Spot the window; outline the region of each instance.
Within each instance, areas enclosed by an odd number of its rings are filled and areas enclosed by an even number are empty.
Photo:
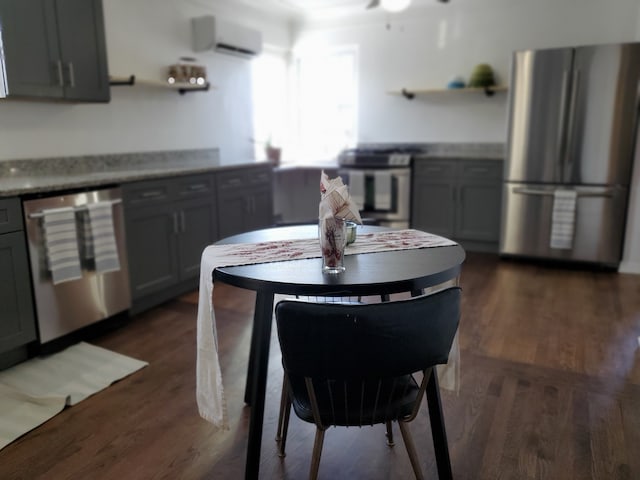
[[[287,63],[284,55],[266,52],[252,61],[253,111],[255,159],[265,159],[265,148],[268,142],[273,146],[281,147],[287,142],[285,137],[287,117]]]
[[[325,50],[304,51],[296,55],[289,66],[285,55],[266,52],[252,62],[255,156],[264,160],[267,141],[273,146],[282,147],[283,162],[308,163],[334,159],[342,149],[355,146],[357,134],[356,126],[357,110],[357,49],[353,47],[342,47]]]
[[[344,47],[321,51],[304,52],[297,56],[294,62],[295,105],[294,110],[294,137],[292,145],[299,162],[305,163],[333,159],[342,149],[355,146],[357,134],[357,51],[355,47]]]

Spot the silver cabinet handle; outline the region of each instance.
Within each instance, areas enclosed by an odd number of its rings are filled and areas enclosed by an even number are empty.
[[[75,83],[75,76],[73,64],[72,62],[68,62],[67,65],[68,70],[69,74],[69,79],[70,87],[74,88],[76,86]]]
[[[206,189],[207,185],[205,184],[192,184],[194,185],[189,185],[188,188],[189,191],[200,191]]]
[[[181,232],[184,233],[186,232],[186,224],[185,215],[183,210],[180,211],[180,216]]]
[[[58,85],[61,87],[65,86],[64,85],[64,81],[62,63],[59,59],[56,63],[57,74],[58,78]]]
[[[148,199],[150,198],[154,198],[162,196],[163,192],[159,191],[150,191],[146,192],[141,193],[141,197]]]

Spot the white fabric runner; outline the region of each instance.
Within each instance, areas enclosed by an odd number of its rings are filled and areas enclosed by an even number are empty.
[[[212,274],[215,268],[226,266],[233,266],[321,257],[318,238],[240,244],[214,245],[206,247],[202,253],[197,321],[197,361],[196,372],[197,380],[196,397],[200,415],[216,427],[223,429],[229,428],[221,371],[217,351],[217,339],[212,298],[213,290]],[[357,241],[346,249],[345,255],[423,248],[453,246],[458,244],[443,237],[416,230],[389,231],[366,234],[358,234]]]

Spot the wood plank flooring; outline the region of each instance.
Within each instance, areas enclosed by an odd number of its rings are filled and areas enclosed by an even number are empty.
[[[462,270],[463,316],[460,332],[462,380],[459,394],[443,391],[442,396],[455,479],[602,479],[640,479],[640,368],[638,340],[640,333],[640,276],[557,268],[501,260],[489,254],[470,254]],[[196,292],[133,318],[126,326],[95,339],[92,343],[150,362],[149,366],[60,414],[0,451],[0,479],[243,479],[249,409],[242,403],[254,297],[252,293],[220,284],[214,291],[223,372],[232,430],[217,433],[198,416],[195,397]],[[320,479],[412,479],[412,470],[398,430],[395,448],[386,447],[383,428],[329,429],[320,466]],[[261,479],[301,479],[307,476],[315,428],[292,417],[285,460],[277,457],[274,439],[281,382],[280,354],[273,334],[262,454]],[[426,478],[437,479],[426,406],[411,427]]]

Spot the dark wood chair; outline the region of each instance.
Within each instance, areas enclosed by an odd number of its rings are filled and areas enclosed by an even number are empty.
[[[421,401],[426,390],[438,472],[441,480],[451,478],[451,469],[435,366],[446,363],[460,318],[460,287],[452,287],[434,294],[395,302],[368,304],[342,304],[283,301],[276,306],[276,316],[285,377],[283,392],[283,422],[279,425],[277,437],[282,456],[285,450],[289,413],[292,405],[298,418],[317,425],[309,478],[317,478],[325,431],[330,426],[358,426],[386,424],[391,443],[391,422],[397,420],[416,478],[423,478],[408,425],[417,415]]]

